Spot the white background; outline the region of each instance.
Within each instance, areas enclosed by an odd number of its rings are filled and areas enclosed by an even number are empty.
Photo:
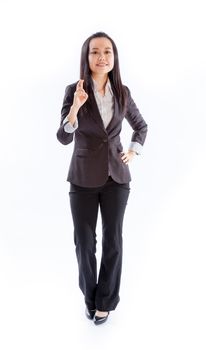
[[[205,87],[206,83],[205,14],[203,1],[153,1],[146,0],[119,2],[105,0],[101,1],[5,1],[0,1],[1,60],[0,67],[0,176],[1,219],[0,224],[0,340],[1,349],[57,350],[74,349],[113,349],[121,346],[141,350],[206,349],[205,331],[206,327],[205,236],[206,230],[205,219],[206,177],[205,154]],[[87,37],[100,30],[105,31],[114,39],[118,47],[122,80],[130,89],[134,99],[149,127],[148,135],[142,155],[135,158],[130,167],[132,175],[131,192],[124,223],[124,259],[121,289],[121,300],[116,311],[111,313],[108,322],[98,328],[85,318],[83,297],[78,287],[77,265],[73,242],[73,231],[68,198],[69,184],[66,180],[73,145],[63,146],[56,139],[65,87],[79,79],[79,61],[81,46]],[[125,121],[121,139],[126,149],[132,130]],[[98,220],[98,259],[100,255],[101,231],[101,222]]]

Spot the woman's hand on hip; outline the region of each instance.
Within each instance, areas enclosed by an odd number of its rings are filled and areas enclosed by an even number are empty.
[[[131,150],[126,151],[128,152],[122,152],[122,154],[121,158],[124,163],[127,164],[131,161],[136,154],[136,152]]]
[[[88,99],[88,95],[85,91],[83,87],[83,84],[84,80],[79,80],[77,84],[75,93],[74,94],[73,103],[73,107],[78,110],[86,101]]]

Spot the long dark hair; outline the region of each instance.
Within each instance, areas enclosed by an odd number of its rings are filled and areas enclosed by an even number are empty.
[[[88,57],[89,51],[89,47],[90,41],[94,38],[105,38],[109,39],[112,44],[114,55],[114,66],[113,68],[108,74],[113,92],[117,99],[121,113],[122,111],[123,113],[126,107],[127,99],[127,95],[125,90],[122,84],[120,73],[119,65],[118,52],[116,45],[112,39],[106,33],[102,32],[97,32],[86,39],[86,40],[83,44],[81,52],[80,69],[80,79],[83,79],[84,81],[85,90],[89,93],[91,91],[93,83],[92,82],[91,75],[91,71],[89,67]]]

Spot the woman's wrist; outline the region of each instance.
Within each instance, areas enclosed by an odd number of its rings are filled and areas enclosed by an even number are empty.
[[[134,155],[138,153],[136,151],[132,150],[129,149],[128,151],[129,153],[133,153]]]
[[[72,114],[77,114],[79,110],[79,107],[78,107],[73,104],[70,109],[70,112],[72,112]]]
[[[67,114],[67,119],[73,126],[77,118],[77,114],[79,109],[74,105],[73,104],[70,108],[70,111],[68,115]]]

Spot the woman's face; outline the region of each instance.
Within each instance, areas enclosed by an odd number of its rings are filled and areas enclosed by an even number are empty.
[[[89,66],[93,76],[106,74],[112,70],[114,66],[114,54],[112,44],[109,39],[102,37],[100,38],[95,38],[90,41],[89,48],[89,54],[88,56]]]

